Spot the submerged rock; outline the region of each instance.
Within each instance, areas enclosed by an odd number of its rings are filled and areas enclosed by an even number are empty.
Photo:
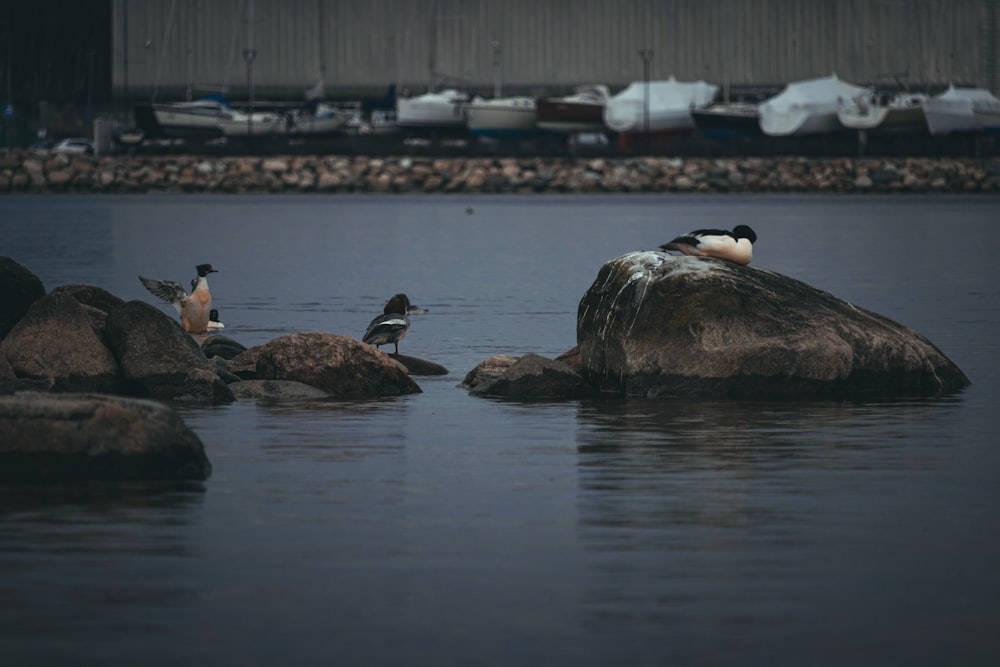
[[[490,382],[497,379],[520,358],[514,355],[503,354],[491,356],[479,363],[473,370],[468,372],[460,386],[467,389],[471,389],[484,382]]]
[[[234,383],[229,386],[238,400],[277,401],[311,399],[319,399],[328,397],[328,393],[316,387],[299,382],[288,380],[248,380]]]
[[[211,466],[200,440],[172,409],[159,402],[91,394],[50,394],[22,392],[11,396],[0,396],[0,480],[11,482],[69,480],[204,480],[210,475]]]
[[[703,257],[674,257],[661,252],[634,252],[607,262],[579,304],[577,331],[583,377],[602,390],[632,396],[734,396],[754,398],[829,396],[872,396],[933,395],[953,392],[970,384],[968,378],[926,338],[900,324],[798,281],[766,270]]]
[[[390,355],[391,358],[402,364],[408,371],[411,375],[426,376],[443,375],[447,375],[448,371],[447,368],[433,362],[406,355]]]
[[[582,398],[596,394],[595,389],[565,363],[549,359],[536,354],[526,354],[514,362],[496,379],[477,383],[469,394],[480,396],[488,396],[519,400],[559,399]]]
[[[295,380],[318,388],[337,398],[365,398],[420,393],[420,388],[409,376],[406,367],[371,346],[346,336],[321,332],[308,332],[282,336],[260,347],[256,361],[257,377],[262,380]]]

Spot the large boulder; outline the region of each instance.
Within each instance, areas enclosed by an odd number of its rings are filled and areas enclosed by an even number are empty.
[[[485,396],[518,400],[544,400],[582,398],[594,395],[596,390],[583,380],[581,376],[563,362],[549,359],[536,354],[526,354],[513,363],[497,378],[476,384],[470,391],[471,395]]]
[[[52,293],[36,301],[0,344],[0,354],[5,357],[18,377],[32,379],[52,378],[54,391],[118,393],[121,389],[121,381],[116,360],[105,344],[96,323],[101,317],[95,317],[96,311],[64,293]]]
[[[131,301],[109,313],[105,328],[108,344],[118,361],[122,375],[131,390],[140,395],[169,400],[177,400],[216,404],[236,400],[225,383],[215,372],[198,345],[178,324],[155,307],[140,301]]]
[[[409,376],[406,367],[373,347],[346,336],[321,332],[305,332],[280,337],[260,347],[256,365],[258,379],[264,380],[295,380],[318,388],[337,398],[366,398],[417,393],[422,391]]]
[[[10,258],[0,256],[0,339],[5,338],[13,327],[23,316],[31,305],[46,294],[45,287],[38,277],[22,265]]]
[[[583,376],[602,390],[633,396],[692,395],[768,398],[779,397],[933,395],[954,392],[969,384],[968,378],[926,338],[904,326],[786,276],[758,268],[742,266],[712,258],[671,256],[661,252],[634,252],[607,262],[579,304],[577,331]]]
[[[23,392],[10,396],[0,396],[0,481],[12,482],[90,479],[121,480],[202,480],[210,476],[211,466],[200,440],[172,409],[158,402],[92,394],[47,394]]]
[[[59,286],[52,290],[51,294],[68,295],[82,304],[98,310],[106,315],[116,308],[124,305],[125,301],[104,289],[96,286],[88,285],[73,284]]]

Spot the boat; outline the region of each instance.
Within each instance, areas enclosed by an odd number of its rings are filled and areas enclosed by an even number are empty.
[[[538,132],[536,121],[536,106],[534,98],[522,96],[513,96],[490,99],[475,99],[466,107],[466,124],[470,132],[475,135],[499,138],[525,138]]]
[[[924,95],[915,93],[898,93],[888,97],[880,95],[872,90],[867,89],[853,97],[841,100],[837,110],[838,121],[845,129],[883,133],[898,133],[927,132],[927,126],[924,111],[924,104],[928,98]]]
[[[471,99],[468,94],[452,89],[446,89],[438,92],[430,92],[410,98],[398,98],[396,104],[396,124],[399,128],[414,130],[465,130],[465,111]]]
[[[718,86],[701,81],[691,82],[681,82],[672,77],[666,80],[632,83],[622,91],[608,99],[602,117],[606,126],[619,134],[620,138],[641,135],[647,132],[656,135],[690,133],[695,127],[690,110],[704,107],[711,103],[718,90]],[[648,87],[648,106],[646,93]]]
[[[151,105],[156,123],[160,131],[166,136],[176,138],[219,137],[222,133],[218,123],[222,117],[232,111],[227,99],[222,94],[211,94],[196,100],[167,103],[155,103]]]
[[[837,112],[842,100],[849,100],[867,90],[843,81],[835,75],[827,77],[801,81],[788,84],[782,92],[761,104],[759,122],[764,133],[771,136],[802,136],[834,132],[842,130]]]
[[[1000,101],[987,90],[976,88],[957,88],[950,86],[946,91],[927,100],[923,106],[928,128],[932,135],[945,135],[954,132],[973,132],[985,130],[982,120],[990,121],[990,117],[995,115],[1000,106]],[[997,127],[994,120],[993,128]]]
[[[1000,134],[1000,103],[993,103],[976,105],[974,102],[973,107],[973,112],[983,131],[992,134]]]
[[[607,101],[610,97],[610,91],[606,85],[586,85],[577,87],[572,94],[566,96],[541,98],[536,101],[537,124],[540,129],[567,134],[600,132],[604,130],[603,112]]]
[[[218,126],[225,137],[230,138],[239,138],[271,136],[283,134],[286,126],[285,119],[282,115],[271,112],[257,112],[249,113],[235,110],[231,110],[218,120]]]
[[[691,109],[692,119],[697,129],[707,138],[719,140],[727,140],[737,138],[752,138],[764,136],[759,124],[759,105],[755,103],[736,102],[714,104],[698,109]]]
[[[284,121],[284,131],[291,136],[321,136],[341,133],[355,114],[353,111],[314,100],[310,100],[300,107],[288,113]]]

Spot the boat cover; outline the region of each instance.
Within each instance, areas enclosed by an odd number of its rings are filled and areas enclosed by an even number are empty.
[[[669,80],[649,81],[649,113],[651,118],[677,111],[684,111],[705,106],[712,102],[718,90],[718,86],[701,81],[689,82],[677,81],[673,76]],[[640,81],[632,83],[622,91],[610,98],[606,104],[604,119],[610,129],[620,132],[638,129],[643,121],[643,107],[645,100],[645,83]]]

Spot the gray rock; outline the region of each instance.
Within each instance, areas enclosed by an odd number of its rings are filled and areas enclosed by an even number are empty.
[[[261,346],[255,346],[244,351],[229,360],[227,365],[228,371],[236,375],[243,380],[253,380],[258,379],[256,367],[257,361],[262,350]]]
[[[258,378],[264,380],[295,380],[321,389],[338,398],[365,398],[417,393],[421,391],[409,376],[404,366],[371,346],[346,336],[321,332],[306,332],[281,337],[261,346],[257,363]]]
[[[402,364],[411,375],[426,376],[443,375],[447,375],[448,371],[446,368],[433,362],[406,355],[390,355],[392,359]]]
[[[209,358],[216,356],[229,360],[247,350],[246,346],[228,337],[222,335],[214,334],[207,337],[202,346],[202,352]]]
[[[117,362],[109,349],[105,345],[100,331],[95,325],[96,310],[84,305],[66,293],[52,293],[36,301],[0,345],[0,352],[9,362],[17,377],[31,379],[53,378],[55,391],[119,393],[122,385]]]
[[[596,390],[566,364],[534,354],[527,354],[520,358],[495,380],[479,383],[470,391],[471,395],[498,397],[517,400],[561,399],[583,398],[594,395]]]
[[[99,287],[88,285],[62,285],[52,290],[51,295],[67,295],[84,305],[94,308],[106,314],[125,304],[125,301],[104,289]]]
[[[200,440],[172,409],[158,402],[91,394],[44,394],[24,392],[0,398],[0,479],[9,482],[104,479],[109,480],[204,480],[210,475],[211,466]]]
[[[679,395],[737,396],[759,398],[825,396],[851,397],[946,394],[967,386],[970,380],[928,340],[904,326],[786,276],[713,258],[673,257],[661,252],[634,252],[607,262],[580,303],[577,330],[583,376],[602,390],[640,396]]]
[[[131,301],[109,313],[106,325],[106,336],[110,347],[118,361],[123,377],[133,390],[142,395],[161,399],[191,401],[215,404],[234,401],[233,394],[215,372],[198,345],[180,326],[155,307],[140,301]]]
[[[299,382],[287,380],[249,380],[235,383],[229,386],[238,400],[278,401],[310,399],[319,399],[329,397],[326,392],[316,387]]]
[[[13,327],[23,316],[31,305],[46,294],[44,286],[39,278],[26,268],[12,259],[7,257],[0,256],[0,339],[5,338]]]
[[[504,355],[495,355],[488,358],[479,363],[473,370],[468,372],[460,386],[464,388],[471,389],[482,383],[486,383],[491,382],[497,379],[520,358],[514,355],[502,354]]]

